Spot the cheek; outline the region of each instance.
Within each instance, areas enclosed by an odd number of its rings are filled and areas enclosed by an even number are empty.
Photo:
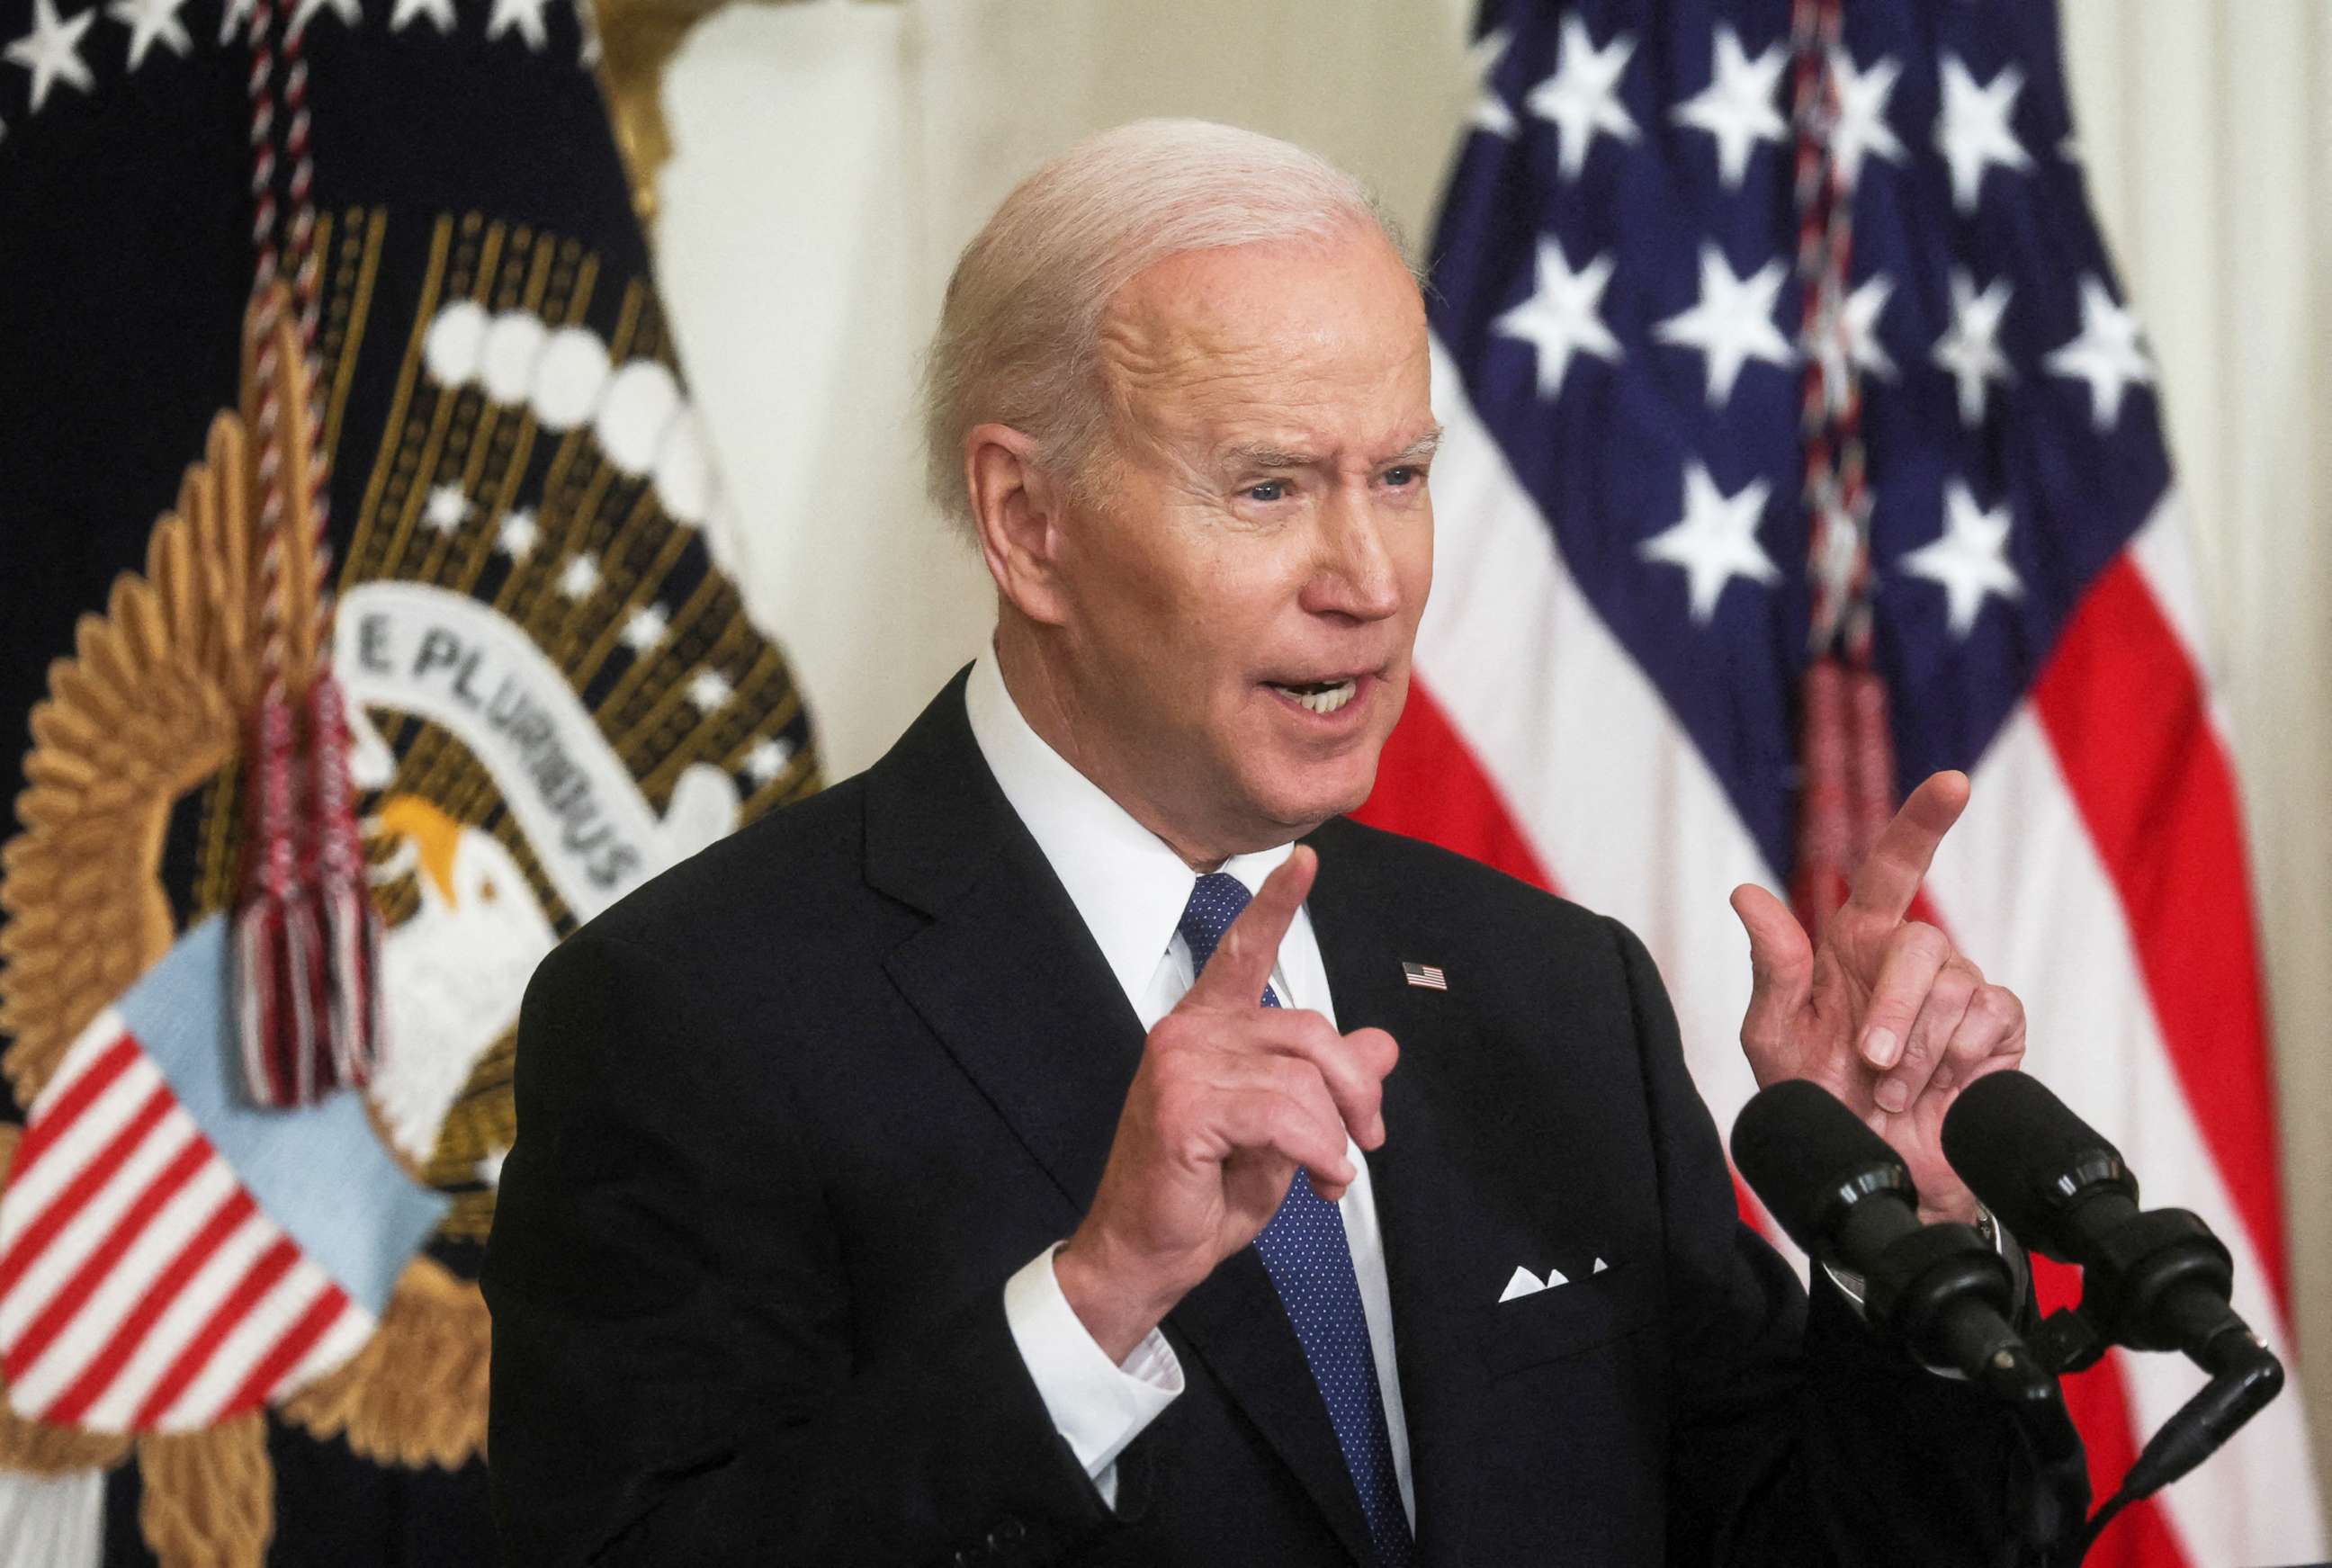
[[[1432,512],[1428,499],[1419,526],[1410,533],[1403,536],[1396,559],[1396,569],[1401,581],[1407,612],[1413,626],[1429,597],[1433,576],[1435,539]]]
[[[1124,551],[1107,562],[1090,561],[1078,595],[1079,640],[1113,680],[1147,692],[1154,711],[1206,707],[1215,701],[1220,683],[1206,679],[1234,662],[1244,634],[1238,617],[1239,576],[1166,550]]]
[[[1172,619],[1177,600],[1172,563],[1142,537],[1145,522],[1118,518],[1099,526],[1060,574],[1073,597],[1080,640],[1097,646],[1138,646]]]

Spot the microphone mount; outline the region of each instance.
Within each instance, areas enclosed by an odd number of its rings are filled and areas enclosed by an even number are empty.
[[[2286,1372],[2273,1353],[2231,1307],[2232,1257],[2203,1220],[2186,1209],[2140,1209],[2137,1181],[2117,1152],[2037,1081],[2021,1073],[2000,1073],[1969,1086],[1946,1118],[1943,1135],[1948,1158],[1978,1194],[2033,1249],[2083,1268],[2080,1300],[2047,1315],[2028,1339],[2029,1348],[2052,1375],[2088,1369],[2115,1344],[2137,1352],[2182,1352],[2210,1375],[2210,1382],[2155,1433],[2114,1493],[2093,1515],[2068,1562],[2077,1563],[2121,1510],[2192,1471],[2282,1391]]]

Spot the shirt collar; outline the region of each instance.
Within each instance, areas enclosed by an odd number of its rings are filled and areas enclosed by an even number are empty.
[[[1130,1002],[1136,1006],[1173,941],[1196,876],[1172,850],[1049,745],[1026,721],[1002,679],[992,645],[976,660],[966,687],[966,711],[976,744],[1011,807],[1030,832],[1076,908]],[[1292,851],[1293,843],[1232,857],[1222,867],[1253,892]]]

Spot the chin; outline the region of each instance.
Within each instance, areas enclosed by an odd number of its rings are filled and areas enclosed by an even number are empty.
[[[1229,790],[1225,799],[1247,826],[1239,831],[1239,853],[1271,847],[1311,830],[1329,818],[1354,811],[1366,801],[1374,785],[1381,751],[1399,714],[1405,681],[1391,690],[1365,693],[1371,710],[1343,735],[1288,734],[1285,715],[1267,708],[1264,723],[1241,725],[1236,741],[1225,733],[1210,749],[1228,765],[1218,778]]]
[[[1330,818],[1354,811],[1367,799],[1375,779],[1379,746],[1370,746],[1363,755],[1337,759],[1333,763],[1314,763],[1268,780],[1251,780],[1248,796],[1282,835],[1276,842],[1285,842],[1285,835],[1301,836]]]

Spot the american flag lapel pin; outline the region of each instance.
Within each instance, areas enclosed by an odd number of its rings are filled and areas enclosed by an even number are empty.
[[[1410,986],[1445,991],[1448,989],[1445,972],[1438,967],[1404,961],[1401,966],[1407,982]]]

